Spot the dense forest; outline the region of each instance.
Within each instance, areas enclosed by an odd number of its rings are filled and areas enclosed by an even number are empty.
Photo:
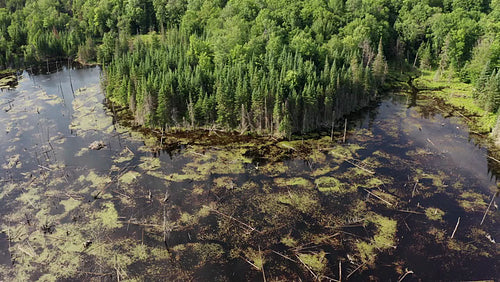
[[[0,2],[0,64],[1,68],[24,67],[48,60],[67,58],[102,64],[105,73],[104,80],[108,99],[115,105],[130,110],[138,124],[150,127],[161,128],[178,125],[189,126],[216,125],[220,127],[286,136],[294,132],[305,132],[323,127],[329,127],[341,116],[367,104],[382,92],[389,72],[404,72],[413,68],[435,69],[438,76],[456,77],[475,86],[474,97],[483,108],[496,113],[500,105],[500,0],[289,0],[8,0]]]

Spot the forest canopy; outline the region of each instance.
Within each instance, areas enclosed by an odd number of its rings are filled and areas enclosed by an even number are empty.
[[[115,104],[131,111],[139,125],[162,128],[174,125],[217,125],[221,127],[287,136],[294,132],[304,132],[331,125],[336,119],[368,103],[383,91],[389,70],[404,70],[409,67],[438,70],[438,74],[455,76],[475,85],[474,96],[480,105],[492,112],[497,112],[500,105],[500,0],[293,0],[59,0],[8,0],[0,2],[0,64],[2,68],[27,66],[50,59],[70,58],[88,62],[99,62],[104,68],[107,97]]]

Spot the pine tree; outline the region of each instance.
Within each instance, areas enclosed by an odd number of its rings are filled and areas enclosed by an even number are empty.
[[[378,46],[378,50],[372,66],[373,76],[377,85],[377,88],[383,85],[385,81],[385,77],[388,71],[388,66],[384,55],[383,50],[382,38],[380,38]]]
[[[432,66],[432,57],[430,45],[431,44],[423,43],[419,49],[420,56],[421,57],[420,62],[420,68],[425,70],[429,70]],[[420,48],[421,49],[423,50],[420,51]]]
[[[285,138],[290,139],[292,134],[293,128],[291,116],[290,112],[288,108],[288,101],[289,100],[285,101],[284,106],[282,103],[283,115],[279,128],[279,131]]]

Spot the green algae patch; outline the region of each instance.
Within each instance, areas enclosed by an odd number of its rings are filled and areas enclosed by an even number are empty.
[[[8,158],[6,163],[2,165],[2,168],[5,169],[20,168],[22,167],[22,163],[20,159],[20,154],[16,154],[9,157]]]
[[[288,247],[293,248],[297,246],[298,244],[297,240],[296,240],[292,237],[289,235],[286,236],[281,238],[280,242]]]
[[[186,165],[186,169],[191,169],[197,171],[196,174],[206,175],[215,174],[239,174],[245,172],[245,164],[250,164],[251,160],[243,155],[244,151],[235,150],[230,148],[224,148],[226,149],[214,150],[206,151],[204,156],[200,156],[193,162]]]
[[[328,263],[327,259],[325,257],[326,253],[323,251],[319,251],[321,252],[313,254],[303,253],[299,253],[297,256],[300,261],[304,264],[306,265],[314,271],[319,273],[323,273],[327,267],[327,263]]]
[[[81,203],[81,201],[72,198],[68,198],[70,199],[60,201],[60,204],[63,205],[66,213],[71,211],[78,207]]]
[[[214,188],[215,189],[228,189],[228,190],[237,188],[233,178],[232,177],[222,176],[224,177],[220,177],[213,180]]]
[[[440,171],[434,174],[427,173],[423,173],[415,178],[419,180],[419,183],[423,183],[424,187],[431,190],[432,191],[431,195],[436,192],[445,192],[447,187],[446,181],[448,180],[448,177],[444,172]]]
[[[341,181],[336,178],[332,177],[324,176],[316,179],[314,182],[319,191],[325,194],[329,195],[342,194],[350,192],[352,192],[352,190],[349,185],[344,185]]]
[[[206,180],[208,176],[207,174],[210,174],[209,170],[206,174],[199,173],[201,172],[195,170],[195,168],[191,165],[186,165],[182,170],[183,173],[173,173],[168,175],[163,179],[170,181],[176,182],[193,181],[201,181]]]
[[[358,151],[365,148],[357,144],[350,144],[342,146],[338,145],[336,146],[332,149],[328,151],[329,154],[334,157],[340,159],[338,160],[342,161],[345,159],[351,159],[357,156],[357,151]]]
[[[75,152],[75,157],[81,157],[87,153],[90,152],[90,149],[86,147],[81,148],[76,154]]]
[[[327,158],[324,152],[323,152],[319,150],[314,150],[308,155],[307,159],[311,161],[312,163],[321,164],[325,163]]]
[[[314,188],[314,186],[311,181],[301,177],[295,177],[293,178],[275,178],[274,181],[275,184],[280,187],[288,187],[295,186],[299,188],[310,189]]]
[[[72,120],[69,128],[77,132],[81,136],[85,136],[91,133],[100,132],[104,132],[111,133],[113,129],[112,118],[108,116],[101,110],[97,108],[100,103],[100,98],[102,94],[98,91],[97,87],[91,87],[84,89],[80,89],[74,93],[75,97],[72,103],[73,109]]]
[[[79,182],[84,183],[91,183],[91,186],[95,188],[102,188],[107,184],[111,182],[111,178],[108,176],[104,176],[98,175],[95,171],[91,170],[86,176],[84,175],[80,175],[78,179]]]
[[[27,205],[30,204],[28,205],[34,206],[35,204],[33,203],[35,203],[41,199],[40,190],[39,188],[31,187],[32,188],[22,194],[16,199],[19,201]]]
[[[362,185],[367,188],[377,188],[384,185],[384,181],[381,180],[381,179],[374,177],[366,181],[366,183]]]
[[[374,234],[370,241],[366,241],[358,242],[356,246],[362,261],[368,265],[372,267],[375,263],[377,253],[386,250],[395,248],[396,238],[397,225],[397,221],[374,213],[369,213],[366,219],[365,224],[368,228],[372,227]]]
[[[482,211],[486,209],[487,205],[484,199],[483,195],[476,193],[468,191],[467,191],[460,194],[458,201],[460,205],[465,211],[469,212],[473,212]]]
[[[285,173],[289,170],[289,168],[285,163],[281,162],[277,162],[275,163],[267,163],[263,165],[258,165],[257,163],[256,169],[257,169],[262,173],[271,176],[278,176]]]
[[[117,228],[121,227],[121,224],[118,220],[118,213],[115,207],[112,203],[103,203],[103,208],[100,212],[96,213],[96,219],[101,223],[103,227],[110,229]]]
[[[160,171],[147,171],[146,174],[153,177],[164,180],[169,180],[169,175],[167,175]]]
[[[192,214],[191,214],[187,212],[182,212],[179,218],[176,222],[179,226],[183,227],[188,226],[188,227],[192,227],[198,224],[199,224],[200,219],[207,217],[210,213],[210,208],[207,206],[202,206],[199,210]]]
[[[383,190],[379,189],[371,189],[373,190],[369,191],[371,193],[370,196],[374,196],[372,199],[375,201],[379,201],[379,202],[384,204],[388,206],[392,206],[397,203],[398,199],[397,197]]]
[[[190,270],[201,267],[208,263],[216,263],[223,259],[224,251],[222,247],[218,244],[212,243],[189,243],[187,244],[177,245],[172,248],[173,253],[175,261],[179,264],[182,269],[186,270]]]
[[[161,167],[160,160],[159,158],[151,157],[141,157],[140,160],[141,164],[139,164],[139,167],[143,170],[147,171],[156,170],[160,168]]]
[[[430,207],[425,210],[425,214],[428,219],[436,221],[442,221],[442,218],[445,214],[445,212],[437,208],[431,207]]]
[[[304,213],[310,213],[318,209],[318,200],[313,196],[308,193],[301,193],[290,192],[277,196],[277,200],[279,203],[291,206]]]
[[[20,187],[17,184],[10,182],[2,185],[2,189],[0,191],[0,200],[4,199],[4,197],[8,196],[11,192]]]
[[[262,270],[263,267],[265,263],[265,260],[263,255],[261,251],[260,250],[256,250],[251,248],[247,248],[243,253],[243,257],[244,257],[253,264],[254,267],[258,270]]]
[[[331,168],[328,166],[323,166],[325,167],[321,167],[314,170],[311,174],[312,177],[317,177],[322,176],[331,172],[338,170],[339,167],[337,166],[333,168]]]
[[[116,157],[113,161],[116,163],[122,163],[127,162],[133,159],[134,155],[134,154],[130,149],[126,148],[119,153],[118,157]]]
[[[137,178],[140,177],[141,174],[139,172],[133,171],[127,171],[127,172],[120,176],[119,179],[120,182],[127,185],[127,184],[131,184],[132,182],[136,181]]]

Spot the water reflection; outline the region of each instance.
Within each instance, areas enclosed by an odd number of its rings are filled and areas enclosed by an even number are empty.
[[[316,268],[312,270],[336,278],[339,260],[345,276],[352,272],[352,279],[363,280],[373,278],[398,280],[404,268],[411,269],[420,280],[496,278],[498,272],[494,257],[497,253],[488,238],[498,238],[498,210],[493,206],[483,226],[479,225],[488,200],[496,189],[496,168],[486,149],[475,144],[464,124],[429,105],[426,99],[416,99],[408,108],[405,95],[393,95],[361,114],[348,116],[350,128],[346,144],[337,145],[325,138],[292,142],[282,142],[238,136],[210,136],[209,132],[197,132],[195,141],[187,141],[189,133],[164,151],[152,151],[143,144],[156,142],[117,124],[104,107],[99,68],[74,68],[49,64],[50,74],[45,70],[35,69],[25,72],[16,89],[2,92],[0,98],[0,160],[2,164],[0,197],[1,223],[0,246],[0,273],[10,278],[26,277],[36,279],[47,273],[58,279],[69,278],[87,280],[104,276],[110,279],[156,277],[175,279],[226,280],[259,280],[263,275],[247,262],[256,263],[263,253],[267,275],[284,279],[313,279],[308,270],[297,260],[301,257]],[[13,264],[5,235],[16,230],[11,250],[19,259]],[[87,149],[93,141],[102,141],[106,146],[99,151]],[[459,216],[462,220],[454,241],[449,238]],[[376,255],[377,263],[371,268],[363,267]],[[397,240],[391,241],[393,223],[397,228]],[[45,255],[52,268],[40,258]],[[203,142],[212,138],[221,142]],[[238,140],[238,146],[227,141]],[[59,272],[63,265],[67,273]]]

